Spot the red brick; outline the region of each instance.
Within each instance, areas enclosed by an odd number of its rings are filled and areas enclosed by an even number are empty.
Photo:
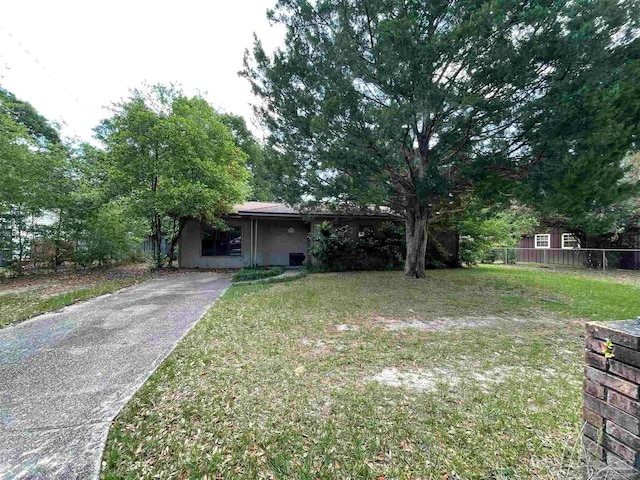
[[[583,419],[590,424],[597,428],[602,428],[604,424],[603,417],[591,410],[583,406]]]
[[[619,361],[614,359],[609,359],[609,372],[638,384],[640,384],[640,369],[624,364]]]
[[[640,403],[633,400],[610,389],[607,394],[607,402],[611,405],[632,415],[636,417],[640,417]]]
[[[604,399],[605,397],[605,387],[599,384],[593,383],[586,378],[583,383],[583,390],[597,398]]]
[[[582,431],[584,436],[593,440],[597,442],[599,437],[600,429],[599,429],[592,425],[587,422],[583,422],[583,429]]]
[[[585,340],[585,344],[587,349],[602,355],[606,349],[605,343],[602,341],[588,335]]]
[[[601,340],[605,340],[609,339],[612,343],[633,349],[638,350],[640,338],[636,336],[598,324],[591,323],[586,326],[587,335],[588,335]]]
[[[588,477],[606,480],[640,480],[640,472],[629,464],[624,460],[611,452],[606,451],[606,467],[600,470],[601,476],[593,477]]]
[[[590,367],[585,367],[585,375],[588,380],[592,382],[615,390],[625,395],[634,399],[639,399],[640,388],[638,385],[628,381]]]
[[[637,452],[608,435],[604,434],[602,437],[602,446],[608,451],[613,453],[636,468],[640,466],[640,456]]]
[[[605,453],[603,447],[593,440],[583,435],[583,443],[587,452],[589,453],[599,460],[605,460]]]
[[[621,362],[640,368],[640,351],[629,348],[619,345],[613,345],[613,354],[615,359]],[[598,339],[588,336],[585,340],[585,345],[587,349],[602,355],[606,347],[604,342]]]
[[[630,349],[619,345],[615,345],[613,351],[614,355],[614,359],[620,362],[636,367],[640,367],[640,351]]]
[[[603,355],[599,355],[593,352],[585,351],[585,360],[586,364],[592,367],[605,371],[607,370],[607,361]]]
[[[617,425],[612,422],[608,422],[605,428],[605,432],[610,436],[615,438],[631,448],[636,451],[640,451],[640,437],[636,436]]]
[[[636,418],[631,415],[608,404],[602,400],[596,398],[586,393],[583,393],[583,397],[584,405],[587,409],[591,410],[600,416],[615,423],[626,430],[636,435],[640,434],[640,419]]]

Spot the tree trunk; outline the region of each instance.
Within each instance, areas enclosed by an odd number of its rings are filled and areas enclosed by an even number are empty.
[[[161,226],[161,219],[159,215],[154,215],[154,225],[152,239],[153,251],[155,259],[156,267],[158,268],[162,267],[161,246],[162,237]]]
[[[175,250],[181,236],[183,230],[187,222],[186,219],[180,219],[178,228],[177,232],[174,231],[174,235],[171,242],[170,249],[170,265],[171,267],[175,258]]]
[[[428,219],[428,207],[420,205],[412,205],[407,208],[406,215],[406,247],[407,253],[405,267],[405,275],[420,279],[425,278],[425,260],[427,244],[426,228]]]

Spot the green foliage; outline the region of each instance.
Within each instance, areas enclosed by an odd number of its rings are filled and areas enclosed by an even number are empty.
[[[27,103],[19,101],[11,94],[5,90],[0,89],[0,173],[0,250],[6,251],[18,263],[18,268],[33,247],[36,236],[41,234],[34,220],[46,211],[55,212],[64,207],[68,194],[73,188],[73,180],[70,174],[68,152],[65,146],[61,145],[56,131]],[[62,239],[56,237],[54,241],[58,242]]]
[[[305,195],[332,202],[384,203],[407,216],[407,274],[424,276],[420,254],[426,242],[423,234],[427,221],[435,214],[462,207],[472,193],[484,200],[499,201],[514,195],[546,214],[559,213],[575,218],[598,212],[632,193],[633,187],[625,183],[621,160],[639,134],[637,80],[640,39],[636,33],[640,3],[603,1],[538,3],[454,1],[408,2],[397,0],[321,0],[311,3],[305,0],[280,0],[269,17],[287,29],[285,47],[269,57],[257,39],[251,55],[247,54],[243,73],[262,102],[256,109],[270,133],[270,144],[298,173],[283,176],[281,184],[290,188],[293,196]]]
[[[524,209],[516,207],[496,212],[486,208],[469,208],[461,215],[454,222],[460,235],[460,260],[467,265],[476,264],[485,261],[492,261],[495,255],[492,250],[497,247],[515,247],[523,236],[533,233],[534,228],[539,225],[539,220]]]
[[[131,209],[121,202],[113,201],[102,206],[87,220],[77,257],[78,262],[84,265],[89,265],[95,261],[100,263],[121,262],[128,258],[134,250],[140,246],[147,231],[147,227],[142,220],[132,214]]]
[[[39,144],[43,145],[60,144],[61,142],[57,129],[44,117],[28,102],[22,101],[16,98],[14,94],[5,89],[0,86],[0,103],[4,112],[8,113],[16,123],[24,127],[30,137],[36,140]]]
[[[349,270],[374,270],[397,269],[402,266],[402,255],[404,247],[404,232],[395,224],[389,222],[382,224],[379,230],[369,227],[356,233],[350,225],[335,226],[325,220],[317,229],[316,233],[312,237],[312,242],[309,251],[314,257],[330,270],[338,271]]]
[[[250,193],[248,199],[256,201],[276,201],[281,199],[279,193],[281,189],[273,169],[275,163],[272,158],[273,154],[272,150],[261,145],[249,130],[246,125],[245,119],[240,116],[226,113],[220,115],[220,119],[229,129],[237,146],[247,155],[247,165],[250,173],[249,180]]]
[[[232,282],[237,282],[257,280],[273,277],[283,274],[285,272],[285,268],[280,266],[276,266],[274,267],[266,267],[244,268],[234,274],[232,278]]]
[[[106,147],[109,164],[109,176],[116,194],[133,208],[136,214],[146,219],[151,228],[156,263],[161,264],[160,242],[165,235],[171,239],[172,255],[187,217],[210,221],[219,214],[228,212],[234,204],[243,200],[248,193],[246,159],[247,155],[235,144],[233,136],[220,117],[202,97],[188,98],[175,88],[156,85],[143,90],[133,90],[129,99],[113,106],[113,116],[105,121],[95,131]],[[172,219],[174,227],[169,231],[162,226],[167,224],[166,219]]]
[[[603,353],[606,359],[610,359],[615,357],[614,350],[614,346],[611,340],[610,339],[606,339],[604,343],[603,350],[602,354]]]

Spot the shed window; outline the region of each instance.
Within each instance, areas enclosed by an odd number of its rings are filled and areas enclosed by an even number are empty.
[[[550,234],[536,234],[535,237],[535,242],[534,244],[536,249],[546,249],[550,248]]]
[[[202,243],[202,256],[241,256],[242,249],[241,246],[241,231],[240,227],[233,227],[229,230],[225,231],[216,230],[212,228],[205,228],[203,232]]]
[[[579,249],[580,245],[579,241],[575,235],[570,233],[563,233],[562,236],[562,249]]]

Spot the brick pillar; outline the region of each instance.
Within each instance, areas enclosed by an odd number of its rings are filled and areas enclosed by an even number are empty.
[[[585,374],[583,398],[583,439],[587,454],[588,478],[613,478],[640,480],[640,322],[633,320],[627,321],[600,323],[589,323],[586,328]]]

